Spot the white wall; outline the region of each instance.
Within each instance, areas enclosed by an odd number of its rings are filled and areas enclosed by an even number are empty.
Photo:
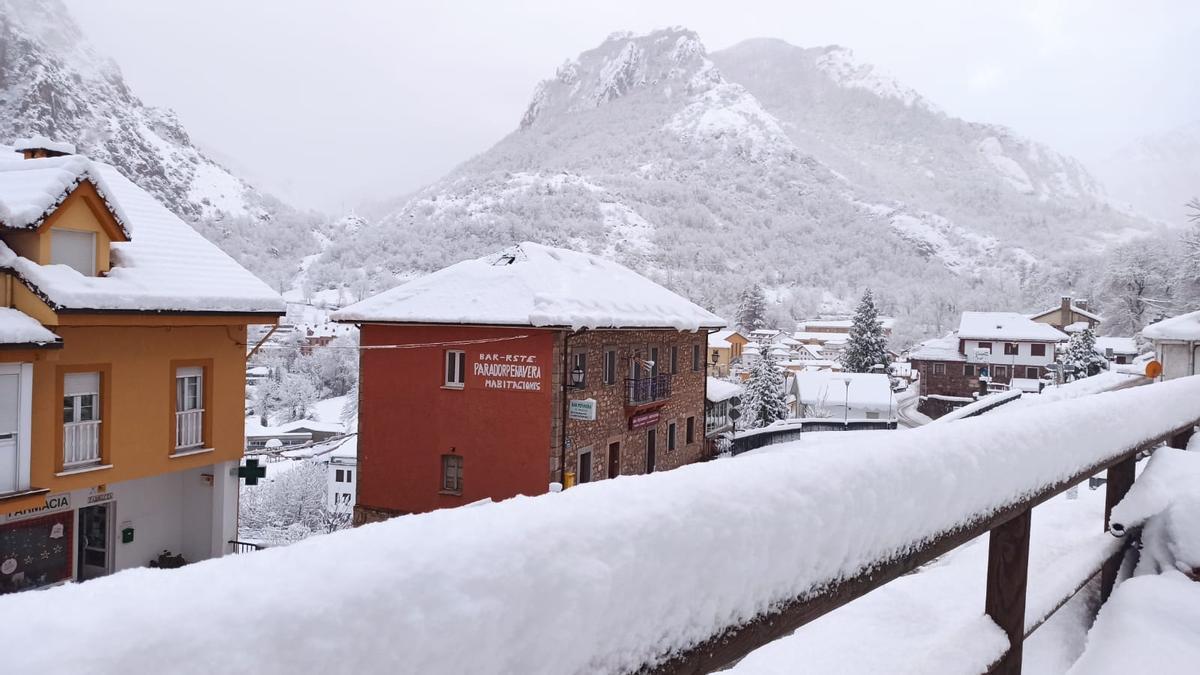
[[[343,509],[352,509],[356,501],[356,488],[358,477],[358,468],[355,460],[347,458],[334,458],[327,463],[327,502],[330,510]],[[340,493],[347,493],[351,494],[349,504],[338,504],[335,496]],[[336,482],[337,470],[342,470],[344,478],[346,470],[350,472],[350,482]]]
[[[1044,356],[1033,356],[1032,351],[1032,342],[1017,342],[1018,348],[1018,355],[1004,355],[1004,341],[992,341],[991,354],[985,362],[992,365],[1010,365],[1043,366],[1055,362],[1055,345],[1046,343],[1046,352]],[[973,358],[975,350],[979,348],[979,340],[964,340],[968,363],[977,363]]]
[[[1190,343],[1158,343],[1158,357],[1163,367],[1162,379],[1168,380],[1200,373],[1200,344]]]

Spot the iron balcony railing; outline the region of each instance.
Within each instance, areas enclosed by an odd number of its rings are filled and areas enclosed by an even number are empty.
[[[101,421],[97,420],[90,421],[70,422],[64,424],[64,469],[80,468],[86,466],[100,463],[100,451],[99,434]]]
[[[626,386],[626,404],[632,406],[650,403],[668,399],[671,395],[671,377],[668,373],[642,378],[629,378],[625,380]]]
[[[203,409],[188,410],[176,412],[176,450],[184,450],[198,448],[203,445]]]

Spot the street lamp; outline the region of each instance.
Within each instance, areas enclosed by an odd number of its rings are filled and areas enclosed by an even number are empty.
[[[842,377],[845,387],[844,417],[844,428],[848,423],[848,393],[852,378],[847,374]]]
[[[584,383],[585,372],[581,365],[577,364],[571,372],[571,384],[576,388],[582,388]]]

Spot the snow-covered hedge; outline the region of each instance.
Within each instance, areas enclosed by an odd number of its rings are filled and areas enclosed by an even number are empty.
[[[9,644],[4,667],[11,672],[183,672],[608,673],[629,670],[797,596],[907,551],[942,532],[1016,501],[1166,431],[1200,417],[1200,377],[1195,377],[903,432],[824,435],[824,439],[665,472],[587,484],[556,494],[410,517],[313,538],[288,547],[194,564],[179,570],[138,569],[76,586],[0,598]],[[100,607],[106,619],[87,621]]]

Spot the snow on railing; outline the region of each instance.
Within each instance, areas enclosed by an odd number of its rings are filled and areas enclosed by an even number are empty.
[[[831,589],[918,550],[927,552],[999,525],[1087,472],[1127,458],[1139,447],[1200,420],[1200,376],[891,434],[822,434],[819,442],[774,446],[776,451],[574,487],[558,494],[510,499],[485,508],[443,510],[374,524],[244,556],[214,560],[176,570],[130,570],[79,585],[0,597],[0,615],[23,617],[8,626],[6,667],[14,672],[89,671],[98,663],[118,663],[131,672],[187,670],[232,672],[353,671],[512,673],[611,673],[639,670],[794,602],[825,598],[825,612],[857,596],[830,596]],[[121,621],[95,622],[79,634],[78,618],[101,607]],[[178,626],[198,627],[202,632],[181,638]],[[73,634],[72,649],[62,650],[59,635]],[[212,649],[250,641],[254,649]]]

